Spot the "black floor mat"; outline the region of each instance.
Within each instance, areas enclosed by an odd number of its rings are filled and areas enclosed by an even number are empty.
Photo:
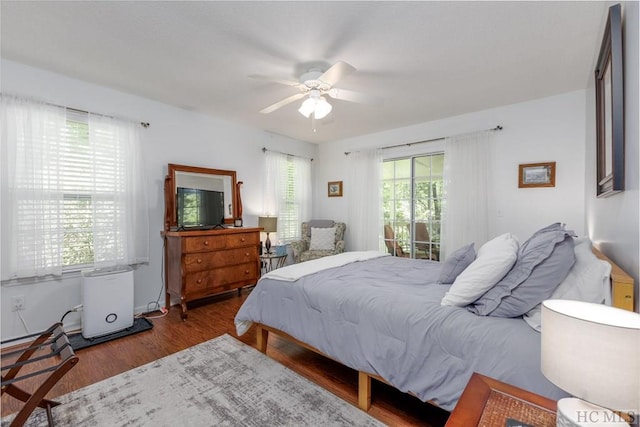
[[[68,338],[72,348],[76,351],[88,347],[99,344],[119,338],[127,336],[151,329],[153,328],[153,324],[149,319],[143,318],[135,318],[132,326],[123,330],[109,334],[88,339],[83,338],[82,333],[70,334]]]

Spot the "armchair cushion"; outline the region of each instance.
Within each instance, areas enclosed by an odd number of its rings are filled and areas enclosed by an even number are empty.
[[[311,238],[310,243],[309,250],[335,250],[335,233],[336,229],[335,227],[329,228],[319,228],[311,227]]]
[[[346,228],[346,224],[341,222],[335,222],[331,220],[313,220],[301,223],[301,240],[291,242],[294,256],[295,262],[301,262],[319,258],[344,252],[345,247],[344,236]],[[320,229],[321,234],[328,234],[323,236],[331,242],[330,246],[321,246],[329,249],[311,249],[313,230]],[[315,242],[316,246],[319,243]]]
[[[312,228],[329,228],[334,227],[335,223],[333,220],[311,220],[306,223],[308,224],[306,237],[307,236],[311,237]]]

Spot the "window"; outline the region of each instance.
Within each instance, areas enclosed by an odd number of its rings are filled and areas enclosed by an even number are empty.
[[[441,228],[443,197],[443,169],[444,157],[443,153],[439,153],[383,161],[383,210],[385,229],[384,243],[390,253],[396,256],[409,256],[416,258],[439,260],[441,236]]]
[[[2,179],[3,216],[7,219],[2,223],[2,279],[60,274],[65,271],[91,267],[102,267],[148,261],[148,209],[144,187],[139,143],[136,124],[92,114],[2,95],[3,138],[7,141],[7,158],[2,159]]]
[[[291,156],[287,157],[285,173],[286,174],[285,183],[285,187],[283,204],[284,210],[278,214],[278,228],[279,240],[285,242],[289,242],[300,237],[300,226],[301,222],[299,221],[301,208],[298,197],[296,199],[296,166]]]
[[[94,260],[93,239],[93,202],[88,183],[91,178],[91,171],[87,168],[88,158],[91,154],[88,129],[87,114],[71,110],[67,112],[66,127],[66,137],[61,139],[60,150],[60,170],[61,184],[63,191],[62,216],[63,234],[63,267],[84,266],[92,264]]]
[[[265,203],[264,214],[277,217],[277,238],[280,243],[288,243],[301,238],[301,223],[308,220],[311,209],[311,165],[309,159],[279,153],[266,150],[267,174],[264,191]]]

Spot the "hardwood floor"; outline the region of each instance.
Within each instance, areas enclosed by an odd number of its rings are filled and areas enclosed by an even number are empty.
[[[242,337],[237,336],[233,322],[234,316],[249,293],[244,289],[240,296],[235,292],[209,299],[206,304],[197,303],[191,304],[186,322],[181,320],[179,307],[173,307],[165,318],[153,319],[154,329],[77,351],[80,361],[51,391],[47,397],[55,397],[118,374],[226,333],[255,348],[255,332],[253,328]],[[285,340],[271,336],[267,352],[269,356],[357,407],[357,372]],[[373,380],[372,405],[369,414],[390,426],[442,426],[446,423],[449,413]],[[16,412],[20,407],[20,402],[3,394],[1,416]],[[167,387],[172,383],[168,378]]]

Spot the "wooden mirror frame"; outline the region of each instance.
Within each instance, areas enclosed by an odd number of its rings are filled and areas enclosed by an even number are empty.
[[[215,169],[174,164],[168,164],[168,172],[165,178],[164,186],[165,208],[165,231],[177,230],[176,193],[176,172],[200,174],[227,177],[231,177],[231,193],[232,217],[228,218],[225,215],[224,224],[234,224],[234,219],[238,218],[238,209],[239,197],[236,176],[236,171]],[[228,200],[225,200],[225,206]]]

